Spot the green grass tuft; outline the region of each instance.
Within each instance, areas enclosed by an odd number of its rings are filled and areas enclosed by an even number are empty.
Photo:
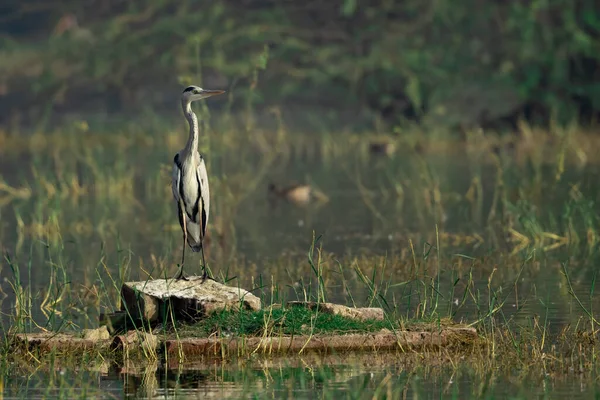
[[[183,325],[178,327],[179,337],[208,337],[214,334],[224,335],[243,336],[280,335],[323,334],[356,333],[376,332],[384,329],[397,328],[398,324],[387,321],[367,320],[361,321],[338,315],[327,314],[322,312],[316,312],[300,307],[293,307],[269,310],[251,311],[220,311],[193,325]]]

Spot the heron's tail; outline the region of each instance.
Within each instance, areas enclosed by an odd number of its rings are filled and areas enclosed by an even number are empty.
[[[190,247],[193,252],[199,252],[201,251],[203,246],[201,242],[195,242],[191,240],[188,240],[188,243]]]
[[[187,228],[187,241],[189,246],[193,252],[200,252],[203,246],[201,238],[202,238],[200,225],[189,220],[188,219]]]

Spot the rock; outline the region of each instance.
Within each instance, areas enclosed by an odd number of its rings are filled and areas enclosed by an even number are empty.
[[[291,301],[287,303],[287,307],[303,307],[325,313],[336,315],[340,315],[349,318],[359,320],[384,320],[384,315],[383,310],[380,308],[367,307],[359,308],[354,308],[342,305],[331,303],[303,302],[305,301]]]
[[[83,332],[83,338],[89,340],[96,341],[109,339],[110,338],[110,334],[107,327],[105,326],[101,326],[101,327],[94,329],[84,329]]]
[[[258,297],[243,289],[224,285],[208,278],[203,284],[201,277],[190,277],[186,280],[164,279],[124,283],[121,290],[122,300],[121,310],[129,313],[132,319],[141,319],[151,322],[171,322],[170,310],[174,313],[174,318],[188,320],[199,320],[214,312],[222,310],[233,310],[241,308],[255,311],[261,309],[261,302]]]
[[[73,352],[80,352],[92,350],[96,350],[100,351],[108,348],[110,344],[110,339],[94,338],[85,338],[79,337],[74,334],[65,333],[43,332],[38,333],[16,334],[14,338],[16,348],[21,348],[29,351],[36,349],[45,352],[56,351]]]
[[[141,349],[144,353],[157,355],[155,354],[160,344],[159,338],[151,333],[132,330],[123,335],[119,335],[115,336],[111,344],[111,349],[121,350],[127,352],[137,349]]]

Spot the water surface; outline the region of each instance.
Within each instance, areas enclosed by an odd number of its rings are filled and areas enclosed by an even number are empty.
[[[314,292],[315,276],[306,258],[315,234],[322,245],[328,300],[349,303],[383,305],[356,275],[356,265],[377,283],[381,295],[397,314],[411,316],[420,300],[412,296],[418,281],[438,284],[440,311],[470,323],[485,314],[490,302],[503,300],[505,317],[526,323],[541,315],[553,330],[579,320],[583,311],[570,293],[562,268],[566,265],[574,291],[586,306],[599,304],[593,293],[598,256],[594,246],[585,245],[597,220],[599,189],[596,166],[568,167],[557,181],[555,165],[519,163],[504,154],[498,165],[487,155],[397,153],[391,157],[371,156],[358,149],[341,157],[325,158],[298,154],[287,157],[262,154],[251,148],[208,155],[211,190],[211,241],[207,253],[212,271],[219,276],[235,277],[243,287],[264,285],[264,299],[270,301],[271,285],[277,285],[279,300],[295,300],[306,286]],[[121,280],[172,275],[180,258],[181,235],[170,190],[171,151],[168,146],[150,145],[126,152],[97,144],[80,153],[64,150],[59,153],[27,151],[16,154],[1,154],[0,175],[6,185],[0,197],[0,247],[6,256],[0,270],[4,329],[11,323],[16,303],[24,304],[13,288],[21,285],[31,290],[29,311],[35,322],[54,329],[68,321],[83,327],[95,327],[98,312],[114,309]],[[226,397],[347,397],[369,397],[381,392],[382,381],[395,396],[461,397],[465,394],[561,397],[560,393],[583,398],[596,393],[595,384],[585,384],[575,375],[559,379],[531,378],[531,384],[516,383],[515,376],[494,377],[486,390],[467,366],[455,370],[404,370],[394,364],[370,368],[345,364],[314,370],[297,367],[259,370],[195,371],[172,377],[168,371],[156,372],[154,394],[164,397],[174,394],[170,381],[176,380],[179,395]],[[5,397],[59,395],[62,385],[73,388],[72,370],[57,375],[5,376]],[[268,183],[287,184],[294,182],[309,183],[327,195],[330,201],[299,206],[282,199],[268,199]],[[89,388],[108,397],[128,393],[139,397],[137,377],[110,372],[89,380]],[[188,252],[187,271],[199,271],[200,255]],[[62,313],[48,312],[53,300],[60,299]],[[83,389],[67,393],[67,397],[85,397]],[[497,185],[498,168],[501,164],[502,186]],[[468,287],[478,298],[464,295]],[[569,231],[571,241],[559,242]]]

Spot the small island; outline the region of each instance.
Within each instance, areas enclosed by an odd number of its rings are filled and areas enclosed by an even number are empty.
[[[290,301],[285,304],[262,305],[259,298],[245,289],[226,285],[210,279],[203,282],[201,277],[192,277],[187,280],[163,279],[124,283],[121,290],[121,310],[101,316],[98,329],[67,333],[42,332],[15,335],[15,351],[23,350],[72,355],[77,352],[97,351],[106,356],[124,360],[131,356],[147,355],[168,359],[192,360],[209,358],[230,359],[254,355],[299,354],[314,352],[323,354],[353,352],[407,352],[438,348],[459,349],[477,344],[479,339],[475,328],[453,323],[449,320],[408,322],[395,319],[377,307],[359,308],[325,302],[309,301]]]

